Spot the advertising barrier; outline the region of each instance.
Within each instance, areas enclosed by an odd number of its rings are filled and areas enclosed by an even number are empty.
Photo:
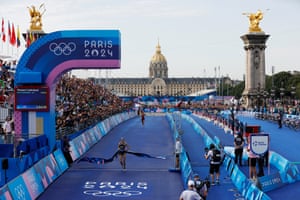
[[[41,159],[35,164],[31,168],[27,169],[24,173],[18,176],[2,187],[0,189],[0,200],[5,200],[22,199],[31,200],[35,199],[54,181],[66,170],[68,169],[68,164],[60,148],[57,149],[57,150]],[[107,134],[106,129],[108,131],[119,123],[123,121],[131,118],[136,116],[135,112],[127,112],[111,117],[116,119],[112,120],[106,120],[103,124],[102,122],[97,125],[89,130],[86,131],[77,137],[70,141],[71,147],[73,153],[72,158],[75,160],[88,150],[92,146],[103,137],[103,135]],[[24,158],[23,162],[29,162],[30,155],[29,157]]]

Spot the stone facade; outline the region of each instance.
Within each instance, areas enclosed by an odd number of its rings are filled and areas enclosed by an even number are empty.
[[[184,96],[193,94],[208,89],[216,89],[216,83],[218,82],[216,78],[203,78],[199,77],[185,78],[168,78],[168,69],[167,60],[161,52],[161,48],[159,44],[156,47],[155,54],[152,56],[149,67],[149,77],[141,78],[108,78],[104,80],[98,79],[99,84],[104,84],[106,88],[119,96],[144,96],[148,95],[155,96]]]

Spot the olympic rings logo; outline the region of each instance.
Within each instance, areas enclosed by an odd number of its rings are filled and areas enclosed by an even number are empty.
[[[120,197],[127,197],[140,195],[143,193],[140,191],[126,191],[110,190],[106,191],[96,190],[88,190],[83,192],[84,194],[93,196],[98,197],[105,197],[109,196]]]
[[[62,42],[58,44],[53,42],[49,46],[50,51],[51,51],[57,56],[63,55],[67,56],[72,55],[70,54],[76,50],[76,44],[73,42],[66,43]]]

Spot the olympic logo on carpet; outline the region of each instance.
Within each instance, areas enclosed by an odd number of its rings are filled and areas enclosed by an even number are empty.
[[[114,196],[115,197],[127,197],[140,195],[143,193],[140,191],[136,191],[130,190],[126,191],[114,190],[109,190],[105,191],[99,190],[88,190],[83,192],[84,194],[93,196],[98,197]]]
[[[119,181],[115,182],[105,181],[100,182],[90,181],[86,181],[83,187],[84,189],[83,194],[92,196],[97,197],[106,197],[110,196],[115,197],[126,197],[142,195],[144,193],[141,191],[145,191],[149,188],[147,182],[127,182]]]
[[[67,56],[72,55],[70,54],[76,50],[76,44],[73,42],[66,43],[62,42],[58,44],[54,42],[49,45],[50,52],[51,51],[57,56],[63,55]]]

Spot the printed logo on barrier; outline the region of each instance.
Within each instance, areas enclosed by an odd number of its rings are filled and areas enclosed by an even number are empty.
[[[143,192],[147,190],[148,186],[147,182],[118,182],[111,182],[107,181],[101,182],[90,181],[86,181],[83,187],[84,189],[83,194],[92,196],[97,197],[106,197],[110,196],[115,197],[123,197],[138,196],[143,194]]]
[[[267,134],[254,134],[250,135],[250,148],[253,153],[257,155],[261,155],[267,152],[269,148],[269,135]]]
[[[15,193],[18,199],[22,200],[26,200],[25,189],[23,185],[17,185],[14,189],[14,193]]]
[[[56,43],[54,42],[49,45],[50,52],[51,51],[57,56],[63,55],[66,56],[72,55],[70,54],[76,50],[76,44],[74,42],[64,43],[66,42]]]
[[[27,187],[22,176],[19,176],[15,178],[15,179],[8,183],[8,187],[11,194],[13,200],[14,199],[23,200],[32,199],[30,195]]]

